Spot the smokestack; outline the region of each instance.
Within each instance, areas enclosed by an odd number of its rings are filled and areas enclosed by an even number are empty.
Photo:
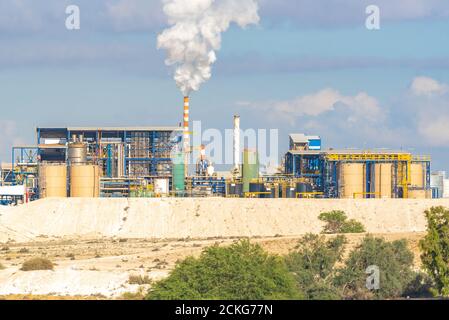
[[[240,116],[236,115],[234,117],[234,135],[233,133],[234,139],[233,147],[234,155],[233,160],[234,164],[234,168],[235,170],[239,170],[240,160]]]
[[[188,163],[190,148],[189,126],[189,97],[185,95],[184,100],[184,123],[183,128],[184,132],[183,137],[184,147],[183,145],[185,156],[185,161],[186,169],[189,168],[188,167]],[[187,173],[187,169],[186,171],[186,175]]]

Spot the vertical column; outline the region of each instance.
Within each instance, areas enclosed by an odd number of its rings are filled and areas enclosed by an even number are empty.
[[[184,148],[185,164],[186,168],[185,173],[187,176],[188,172],[188,167],[189,159],[190,147],[189,126],[189,97],[185,95],[184,100],[184,127],[183,125],[184,131],[183,139],[184,143]]]

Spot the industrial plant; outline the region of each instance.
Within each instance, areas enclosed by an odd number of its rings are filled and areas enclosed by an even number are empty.
[[[200,150],[193,175],[188,172],[188,161],[193,149],[190,143],[189,120],[189,100],[186,96],[184,100],[183,127],[76,127],[56,128],[40,127],[36,129],[36,144],[32,146],[16,146],[12,148],[11,164],[2,165],[0,179],[0,198],[3,204],[18,204],[43,198],[62,197],[118,198],[153,197],[207,197],[264,198],[412,198],[417,199],[443,197],[445,177],[431,173],[431,160],[429,156],[414,155],[409,152],[384,150],[323,150],[320,136],[294,133],[289,135],[289,148],[283,156],[282,166],[275,174],[261,174],[258,152],[254,149],[242,149],[240,145],[240,116],[234,116],[234,135],[233,166],[229,173],[217,172],[207,157],[204,146],[197,146]]]

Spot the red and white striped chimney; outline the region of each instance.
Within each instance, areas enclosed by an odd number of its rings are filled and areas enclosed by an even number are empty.
[[[184,144],[185,162],[186,168],[188,164],[189,155],[190,151],[190,145],[189,118],[189,97],[185,95],[184,100],[184,127],[183,125],[184,131],[183,138]]]

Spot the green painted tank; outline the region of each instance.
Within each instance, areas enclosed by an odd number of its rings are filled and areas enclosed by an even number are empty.
[[[173,191],[177,192],[180,191],[184,191],[185,189],[185,167],[184,154],[182,153],[178,153],[174,155],[173,162],[172,177],[173,175]]]
[[[258,155],[257,151],[245,149],[243,155],[243,170],[242,174],[243,186],[243,191],[244,193],[249,192],[249,187],[251,180],[260,178],[259,177],[259,162]]]

